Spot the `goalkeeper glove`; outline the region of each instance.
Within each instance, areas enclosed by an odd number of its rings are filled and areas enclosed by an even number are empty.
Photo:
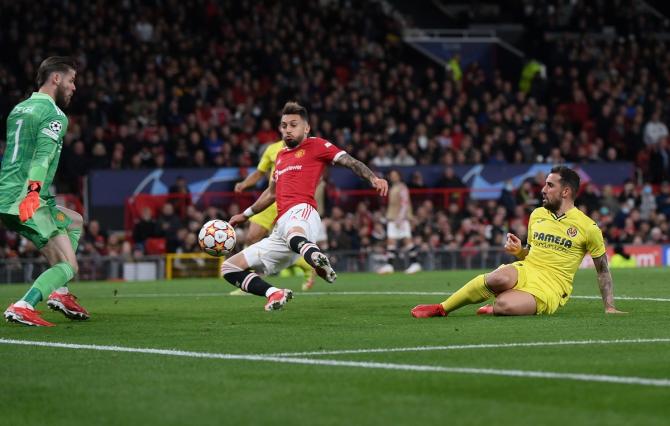
[[[40,201],[39,193],[41,189],[41,182],[37,181],[29,181],[28,190],[26,196],[19,206],[19,217],[22,222],[24,222],[31,218],[39,207]]]

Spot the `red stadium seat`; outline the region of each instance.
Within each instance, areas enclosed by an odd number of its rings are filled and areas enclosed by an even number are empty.
[[[147,255],[157,255],[166,253],[166,238],[148,238],[145,242],[145,251]]]

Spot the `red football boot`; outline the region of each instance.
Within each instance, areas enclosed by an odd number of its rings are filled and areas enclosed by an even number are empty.
[[[4,315],[5,319],[9,322],[15,322],[30,326],[40,326],[51,327],[56,325],[49,322],[40,317],[41,312],[25,307],[20,307],[15,304],[12,304],[5,310]]]
[[[273,293],[268,297],[264,309],[267,311],[278,310],[282,308],[292,297],[292,291],[289,289],[281,289]]]
[[[448,316],[441,304],[431,304],[429,305],[419,305],[411,310],[411,315],[416,318],[424,318],[440,316],[441,317]]]
[[[75,320],[86,320],[90,318],[90,313],[77,302],[77,297],[70,293],[63,294],[53,291],[49,296],[46,303],[48,307],[55,311],[61,311],[67,318]]]

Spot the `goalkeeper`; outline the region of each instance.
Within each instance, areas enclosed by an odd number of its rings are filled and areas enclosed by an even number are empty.
[[[37,73],[38,92],[33,93],[31,97],[15,106],[7,118],[7,143],[0,171],[0,218],[6,227],[30,240],[48,260],[50,268],[39,275],[27,293],[18,301],[10,305],[4,313],[5,320],[32,326],[52,326],[56,325],[43,319],[34,307],[41,301],[46,299],[47,306],[62,313],[70,319],[84,320],[89,318],[89,313],[77,303],[76,297],[69,292],[67,284],[77,272],[78,266],[75,254],[83,223],[82,216],[71,210],[56,205],[54,197],[49,190],[58,166],[64,136],[68,126],[68,119],[61,109],[68,106],[75,90],[76,64],[74,59],[66,57],[49,57],[41,63]]]

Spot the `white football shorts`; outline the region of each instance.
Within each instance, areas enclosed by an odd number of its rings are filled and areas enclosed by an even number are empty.
[[[297,226],[305,230],[306,237],[309,241],[316,242],[322,227],[321,219],[316,209],[305,202],[292,207],[280,217],[269,236],[243,250],[246,261],[250,268],[258,272],[268,275],[276,274],[294,263],[301,255],[291,250],[286,239],[290,229]]]
[[[389,221],[387,225],[387,238],[395,240],[406,239],[411,238],[411,231],[410,224],[408,220],[402,220],[399,224],[394,221]]]

